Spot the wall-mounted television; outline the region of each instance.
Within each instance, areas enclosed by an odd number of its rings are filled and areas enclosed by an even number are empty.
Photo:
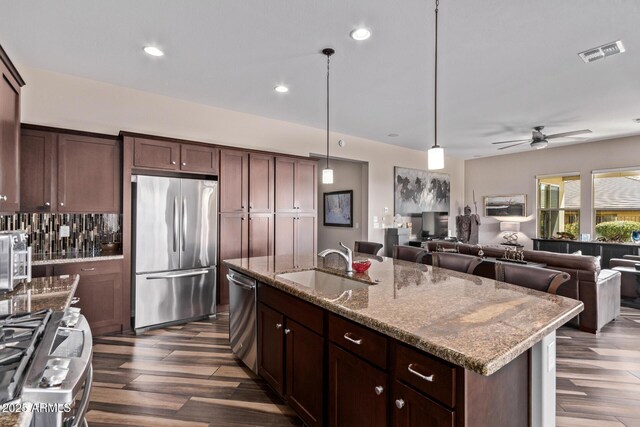
[[[449,216],[448,212],[422,212],[422,230],[423,238],[443,238],[448,237],[448,222]]]

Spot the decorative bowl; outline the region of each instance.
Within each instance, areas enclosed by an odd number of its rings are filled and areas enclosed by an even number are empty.
[[[371,265],[371,261],[369,260],[363,260],[359,261],[353,261],[352,264],[352,268],[358,273],[362,273],[368,270]]]
[[[102,243],[101,246],[101,250],[108,253],[115,252],[118,250],[119,250],[120,243]]]
[[[634,243],[640,243],[640,230],[633,230],[631,234],[631,238]]]

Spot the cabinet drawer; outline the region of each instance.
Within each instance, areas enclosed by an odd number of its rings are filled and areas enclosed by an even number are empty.
[[[412,386],[418,390],[435,399],[451,407],[455,407],[455,368],[443,361],[438,360],[425,354],[400,344],[396,344],[395,359],[395,377],[401,381]]]
[[[388,342],[387,338],[367,328],[333,314],[329,314],[329,339],[340,346],[350,351],[368,361],[384,369],[387,369],[388,349]]]
[[[82,276],[89,275],[93,275],[113,273],[117,273],[121,272],[121,266],[122,262],[118,259],[113,261],[105,261],[83,262],[55,265],[54,266],[54,275],[78,274]]]
[[[323,310],[320,308],[298,298],[291,296],[284,292],[259,282],[258,287],[258,300],[283,314],[287,317],[292,319],[311,330],[321,335],[323,334]]]

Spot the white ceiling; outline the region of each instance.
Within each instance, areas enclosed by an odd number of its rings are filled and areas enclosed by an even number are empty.
[[[433,144],[433,2],[421,0],[186,0],[116,0],[102,1],[70,0],[0,0],[0,42],[17,63],[107,82],[197,102],[323,128],[325,124],[325,57],[318,52],[326,45],[338,51],[332,59],[332,130],[423,150]],[[590,141],[640,133],[640,125],[631,121],[640,115],[640,0],[441,0],[439,142],[454,156],[465,158],[514,152],[510,150],[496,152],[490,141],[528,138],[532,125],[546,125],[546,134],[588,128],[594,130]],[[628,52],[590,64],[582,63],[577,52],[622,38]],[[374,33],[369,41],[356,42],[349,38],[349,31],[363,23]],[[143,45],[156,44],[167,52],[164,58],[151,58],[142,52]],[[275,94],[273,86],[282,83],[290,86],[290,94]]]

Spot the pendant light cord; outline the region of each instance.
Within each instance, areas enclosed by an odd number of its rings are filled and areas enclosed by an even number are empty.
[[[433,148],[438,147],[437,135],[437,101],[438,87],[437,83],[438,79],[438,16],[439,0],[434,1],[436,5],[435,12],[435,42],[434,81],[434,144]]]
[[[330,137],[329,133],[330,125],[330,55],[327,55],[327,70],[326,97],[327,119],[327,129],[326,138],[327,150],[326,169],[329,169],[329,157]]]

